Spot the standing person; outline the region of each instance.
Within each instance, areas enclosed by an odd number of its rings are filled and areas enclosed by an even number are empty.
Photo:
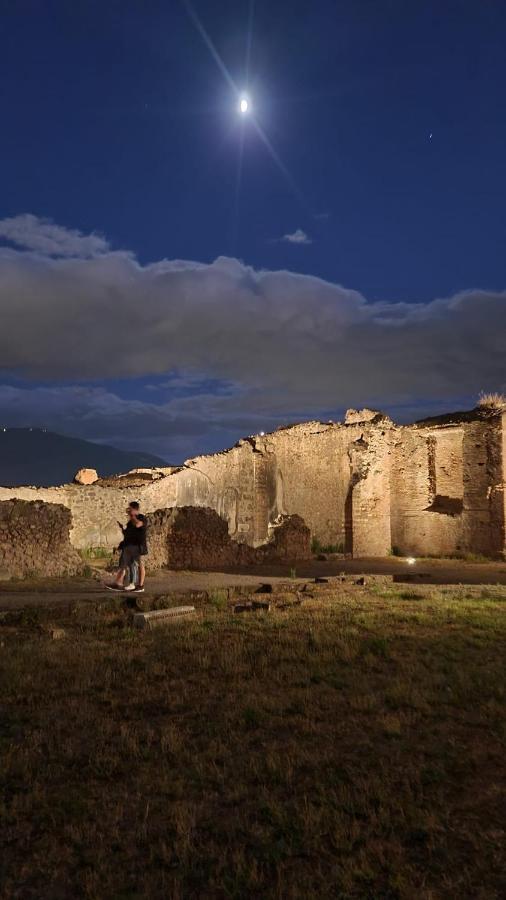
[[[106,586],[109,590],[120,591],[126,590],[139,593],[144,591],[145,566],[140,556],[147,554],[146,531],[146,519],[139,511],[139,505],[138,501],[132,501],[127,508],[128,521],[126,527],[121,526],[123,534],[123,539],[119,546],[121,552],[119,568],[112,584]],[[127,586],[123,587],[124,578],[128,570],[130,574],[130,582]],[[135,570],[139,571],[139,584],[135,583]]]
[[[147,521],[145,516],[139,512],[140,506],[137,501],[132,501],[129,506],[129,510],[132,510],[136,518],[136,526],[138,530],[136,534],[139,544],[139,557],[134,561],[129,570],[130,574],[130,582],[125,588],[126,591],[132,591],[136,593],[140,593],[144,591],[145,574],[145,565],[143,557],[147,555]]]

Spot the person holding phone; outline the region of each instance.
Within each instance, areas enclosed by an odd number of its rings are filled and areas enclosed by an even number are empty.
[[[116,591],[126,591],[140,593],[144,592],[145,566],[142,557],[147,554],[146,519],[140,512],[140,504],[136,501],[132,501],[126,510],[128,518],[125,528],[119,521],[118,524],[123,534],[123,539],[119,546],[121,553],[119,567],[114,580],[107,588]],[[128,570],[129,574],[129,583],[124,587],[124,580]]]

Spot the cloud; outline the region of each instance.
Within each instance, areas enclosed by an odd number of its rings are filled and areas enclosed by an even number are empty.
[[[312,239],[301,229],[297,227],[296,231],[290,234],[286,234],[280,239],[281,241],[299,245],[308,245],[312,243]]]
[[[266,428],[274,428],[282,422],[278,417],[266,418],[251,408],[251,397],[242,411],[240,400],[243,393],[241,388],[212,393],[204,389],[197,395],[175,397],[156,402],[127,399],[105,387],[74,385],[44,385],[35,387],[24,384],[0,385],[0,427],[41,427],[128,449],[144,448],[178,463],[209,448],[220,449],[235,442],[239,436],[257,432]]]
[[[147,444],[148,440],[179,442],[193,452],[219,439],[274,427],[279,423],[367,404],[390,410],[394,407],[424,410],[442,401],[447,408],[484,390],[506,390],[506,293],[474,289],[426,303],[370,303],[360,293],[315,277],[284,271],[256,270],[235,259],[221,257],[210,264],[166,259],[142,266],[130,252],[104,250],[89,256],[89,245],[84,244],[80,255],[43,255],[32,243],[28,250],[0,249],[0,358],[3,369],[22,378],[46,382],[51,386],[27,391],[5,387],[0,394],[0,414],[35,424],[35,410],[47,426],[106,440]],[[59,387],[55,383],[147,378],[167,390],[143,393],[150,402],[123,400],[107,389]],[[216,382],[230,386],[218,391]]]
[[[84,235],[79,231],[65,228],[54,224],[49,219],[45,219],[29,214],[23,214],[13,217],[0,220],[0,236],[19,247],[39,253],[46,256],[90,258],[109,251],[110,247],[108,242],[102,237],[96,234]]]

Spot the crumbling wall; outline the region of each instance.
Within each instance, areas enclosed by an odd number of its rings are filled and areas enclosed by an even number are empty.
[[[77,547],[115,546],[121,537],[116,520],[124,521],[127,502],[136,498],[147,515],[162,508],[202,507],[215,510],[227,525],[228,534],[238,543],[261,548],[269,538],[272,524],[282,515],[300,515],[322,545],[334,545],[355,556],[384,556],[395,546],[402,554],[441,555],[463,552],[502,553],[505,549],[505,484],[506,417],[472,411],[409,426],[396,426],[386,417],[372,410],[348,411],[344,424],[308,422],[242,440],[230,450],[189,460],[182,467],[124,477],[101,479],[90,485],[67,485],[57,488],[0,488],[0,499],[17,498],[62,503],[72,512],[71,542]]]
[[[504,551],[504,516],[503,487],[504,483],[502,446],[503,442],[502,417],[498,416],[470,423],[465,429],[463,439],[463,488],[462,543],[466,551],[491,555],[495,555]]]
[[[354,529],[356,546],[368,549],[368,555],[383,555],[389,550],[389,462],[391,422],[375,413],[364,422],[354,421],[349,425],[315,422],[304,423],[263,436],[258,435],[243,441],[229,451],[188,461],[184,468],[146,488],[142,496],[144,508],[148,512],[159,507],[203,506],[215,509],[227,522],[230,535],[239,542],[259,547],[268,539],[270,525],[281,515],[300,515],[307,523],[313,536],[322,543],[344,547],[347,542],[347,530]],[[352,449],[360,440],[367,449],[367,465],[362,466],[358,475],[351,459]],[[353,512],[346,506],[353,494]]]
[[[167,566],[172,569],[187,569],[206,570],[216,568],[231,568],[254,565],[264,562],[283,562],[307,559],[310,555],[310,532],[299,516],[283,517],[271,530],[270,540],[263,546],[256,548],[233,540],[229,534],[227,524],[214,510],[200,507],[184,507],[157,510],[149,516],[149,549],[148,564],[151,569]]]
[[[504,492],[499,488],[503,481],[503,436],[499,417],[477,417],[473,420],[430,426],[408,426],[397,430],[392,461],[391,480],[391,513],[392,545],[405,555],[450,555],[464,553],[494,555],[504,550]]]
[[[142,494],[143,508],[148,512],[161,508],[192,506],[212,508],[227,522],[229,533],[235,540],[253,545],[260,540],[265,540],[265,532],[260,539],[256,534],[255,521],[259,506],[262,502],[262,493],[251,443],[243,439],[235,447],[220,453],[193,458],[169,476],[146,487]]]
[[[392,547],[390,514],[391,508],[390,483],[391,457],[391,425],[386,423],[379,426],[364,429],[359,437],[352,442],[348,449],[350,469],[345,515],[346,540],[344,549],[356,557],[368,557],[386,556]]]
[[[296,514],[284,516],[280,515],[276,521],[270,525],[268,542],[255,549],[259,562],[293,562],[307,559],[311,557],[311,533],[303,518]]]
[[[356,412],[350,424],[311,422],[278,431],[263,438],[255,438],[255,446],[270,460],[271,474],[268,482],[271,486],[269,514],[271,518],[280,513],[301,515],[313,534],[323,545],[333,545],[361,555],[384,555],[390,546],[389,525],[390,505],[389,490],[391,421],[381,415],[365,411],[364,421],[360,421],[361,414]]]
[[[83,568],[83,562],[80,555],[70,542],[71,513],[69,509],[59,504],[47,503],[40,501],[31,502],[18,499],[0,501],[0,571],[3,575],[23,577],[30,575],[52,577],[78,574]]]
[[[141,483],[131,483],[123,484],[119,479],[115,482],[111,479],[105,485],[100,482],[89,485],[70,484],[61,487],[49,488],[27,487],[0,488],[0,501],[12,499],[22,499],[30,502],[39,501],[61,504],[69,509],[72,517],[71,542],[76,548],[104,547],[111,548],[118,545],[121,535],[117,522],[126,520],[125,510],[130,500],[139,499],[145,485]]]
[[[355,429],[330,423],[310,422],[278,431],[263,438],[256,438],[254,443],[270,468],[270,478],[263,478],[270,488],[270,494],[267,498],[263,526],[264,540],[268,527],[268,522],[280,514],[296,514],[302,517],[309,527],[313,536],[324,545],[344,545],[344,511],[349,479],[348,446],[355,433]]]
[[[117,546],[121,539],[121,532],[117,522],[126,522],[126,507],[130,501],[140,499],[143,487],[134,484],[102,486],[99,482],[89,486],[69,485],[67,491],[67,503],[71,511],[73,523],[71,534],[72,543],[78,548],[101,547],[111,548]]]

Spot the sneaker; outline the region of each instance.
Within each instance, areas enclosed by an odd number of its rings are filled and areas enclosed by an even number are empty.
[[[135,593],[143,593],[144,591],[144,587],[142,586],[137,586],[133,589]]]
[[[125,591],[130,592],[136,590],[136,585],[133,583],[127,584],[124,588]]]
[[[124,592],[124,588],[122,586],[114,584],[108,584],[104,586],[107,589],[116,592]]]

